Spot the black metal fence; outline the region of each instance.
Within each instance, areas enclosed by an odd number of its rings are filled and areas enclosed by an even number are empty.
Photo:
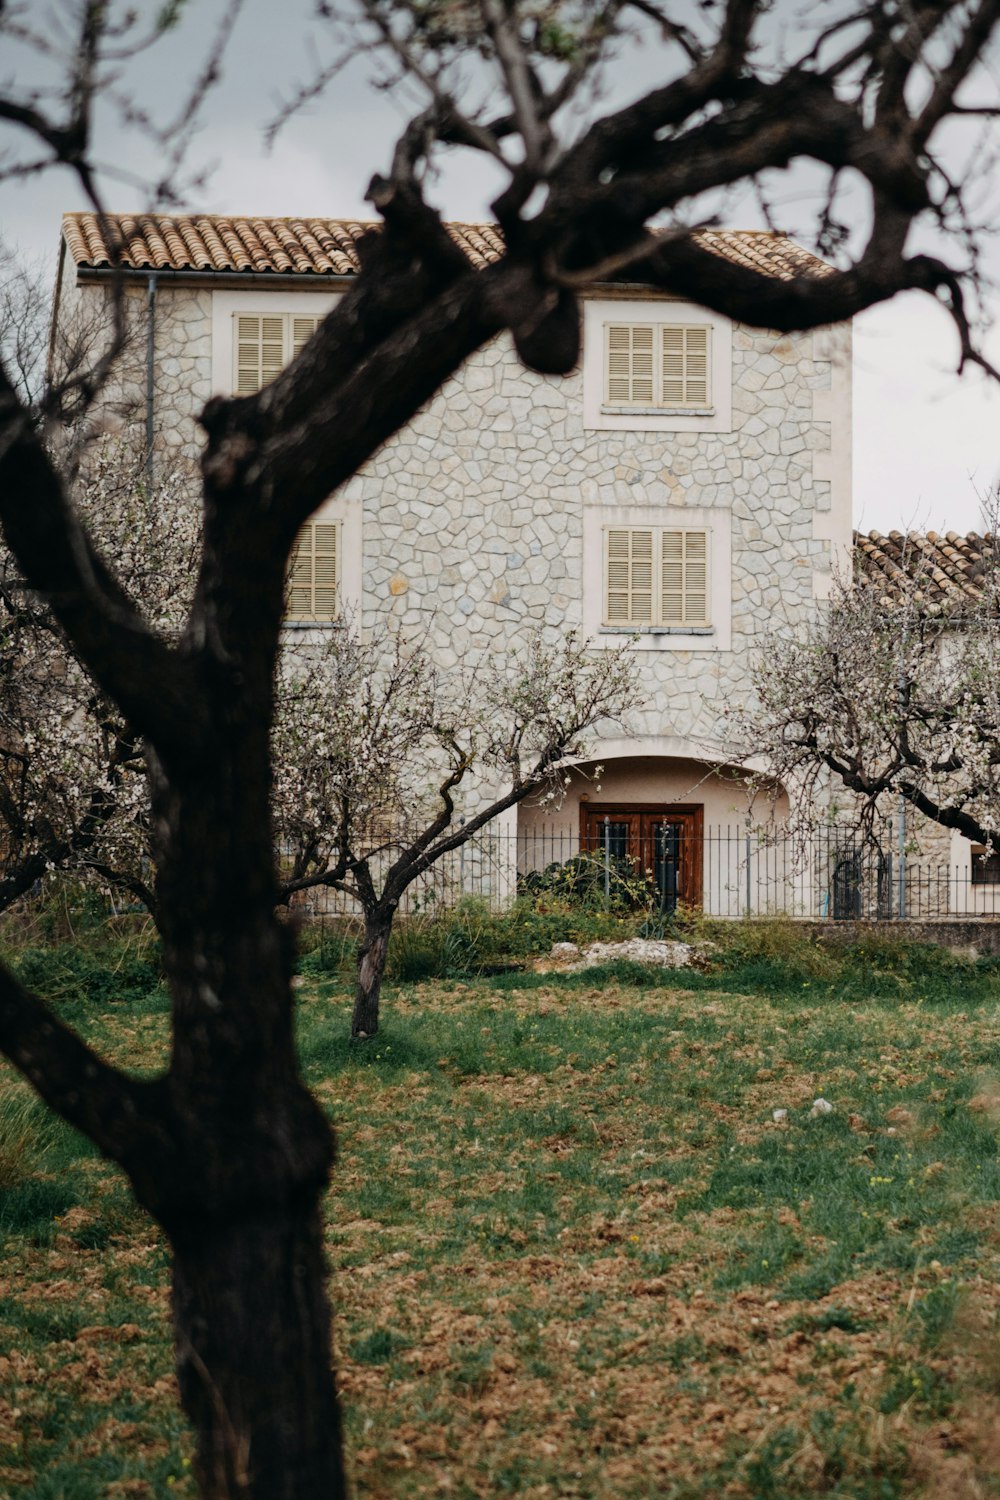
[[[532,890],[536,898],[584,899],[608,906],[630,906],[668,914],[680,904],[698,908],[707,915],[734,918],[776,915],[834,921],[848,919],[885,920],[1000,915],[999,863],[977,857],[970,848],[964,864],[947,864],[915,854],[898,855],[892,848],[840,827],[803,835],[772,828],[749,830],[731,826],[697,827],[669,816],[609,815],[581,835],[578,828],[546,822],[517,832],[485,829],[442,858],[408,890],[401,909],[408,914],[450,908],[466,897],[481,900],[494,912],[506,911],[518,895]],[[348,896],[319,890],[301,904],[317,914],[351,913],[356,909]],[[393,858],[389,851],[373,857],[374,873]]]

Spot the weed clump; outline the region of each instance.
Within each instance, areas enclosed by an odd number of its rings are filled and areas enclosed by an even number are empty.
[[[52,1002],[81,1001],[99,1005],[140,1002],[159,989],[162,981],[162,971],[156,955],[145,955],[124,943],[96,952],[88,948],[66,944],[53,948],[27,949],[15,958],[12,966],[24,984]]]
[[[21,1185],[38,1167],[58,1128],[52,1115],[47,1112],[42,1104],[24,1090],[17,1088],[0,1095],[0,1194],[5,1195]]]

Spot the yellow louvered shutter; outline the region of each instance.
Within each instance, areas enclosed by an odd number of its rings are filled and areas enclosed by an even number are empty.
[[[661,534],[660,623],[664,625],[706,625],[708,617],[707,534],[703,531],[664,530]]]
[[[338,615],[338,526],[333,523],[314,523],[313,570],[313,612],[316,619],[334,620]]]
[[[236,319],[236,394],[242,396],[254,394],[278,375],[285,362],[285,318],[279,315],[237,314]]]
[[[607,401],[608,405],[652,405],[654,398],[654,330],[652,325],[635,325],[624,324],[607,326],[607,357],[606,380]]]
[[[322,315],[317,316],[293,316],[292,321],[292,337],[291,358],[297,357],[322,320]]]
[[[684,623],[684,532],[663,530],[661,537],[661,600],[660,623],[664,625],[678,625]]]
[[[663,325],[661,329],[661,381],[660,404],[667,408],[687,405],[703,407],[709,405],[709,328],[705,325]]]
[[[309,522],[301,529],[292,553],[288,594],[288,618],[294,620],[334,621],[338,615],[338,524],[325,522]]]
[[[709,343],[710,329],[705,325],[686,328],[685,333],[685,403],[695,406],[707,406],[710,402],[709,366]]]
[[[633,625],[650,624],[653,620],[653,531],[649,529],[614,529],[606,531],[606,623],[610,625]]]
[[[708,406],[711,398],[710,359],[711,328],[707,325],[627,324],[608,324],[606,330],[605,401],[611,407],[630,406],[649,409],[700,408]]]
[[[707,533],[687,531],[685,535],[685,624],[708,624],[708,580]]]

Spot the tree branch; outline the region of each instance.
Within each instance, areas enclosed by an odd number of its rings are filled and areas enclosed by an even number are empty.
[[[141,1180],[155,1169],[166,1147],[159,1105],[163,1085],[132,1079],[103,1060],[39,998],[27,991],[5,967],[0,964],[0,1050],[20,1070],[48,1105],[70,1124],[84,1132],[103,1152]]]
[[[205,725],[194,667],[152,633],[134,604],[92,548],[86,532],[67,501],[61,482],[35,433],[26,425],[25,415],[5,374],[0,370],[0,434],[10,439],[0,450],[0,524],[29,586],[43,594],[94,679],[120,706],[137,733],[151,740],[165,757],[178,763],[197,756]],[[23,495],[31,495],[30,506],[19,502]]]

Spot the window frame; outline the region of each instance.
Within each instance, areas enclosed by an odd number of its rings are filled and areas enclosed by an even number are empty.
[[[731,650],[733,642],[732,510],[727,506],[708,506],[588,504],[583,507],[581,627],[596,648],[614,649],[631,639],[633,649],[644,653],[688,651],[714,654]],[[700,626],[687,624],[664,626],[605,624],[605,529],[609,529],[662,529],[670,531],[704,531],[707,535],[707,607],[712,623]]]
[[[663,295],[650,297],[647,289],[641,297],[623,288],[621,294],[585,297],[583,303],[583,420],[584,430],[723,433],[733,431],[733,324],[730,319],[684,300]],[[656,327],[705,327],[708,332],[710,397],[709,406],[647,406],[633,403],[609,405],[606,399],[606,328],[610,325],[650,325]]]
[[[237,394],[237,379],[236,317],[241,314],[257,316],[281,316],[285,321],[286,364],[291,357],[292,319],[296,317],[322,318],[339,302],[341,295],[326,288],[309,291],[247,287],[243,289],[212,290],[211,344],[212,392],[229,398]]]
[[[235,394],[234,381],[237,357],[235,345],[236,324],[234,315],[245,314],[285,317],[289,331],[295,317],[323,317],[337,304],[343,294],[322,286],[310,291],[248,286],[242,289],[211,290],[211,350],[212,392],[229,398]],[[310,519],[314,522],[335,522],[340,526],[338,571],[339,619],[335,621],[285,620],[282,628],[293,630],[325,630],[341,627],[345,621],[361,621],[363,601],[363,509],[360,496],[346,494],[343,490],[324,503]]]
[[[712,631],[712,560],[711,529],[705,526],[700,527],[606,522],[602,525],[602,588],[601,617],[603,630],[623,630],[628,632],[707,633]],[[650,620],[614,619],[611,607],[611,538],[614,533],[628,535],[650,533]],[[667,536],[682,537],[681,579],[680,584],[682,619],[666,620],[663,604],[666,587],[663,574],[665,562],[664,541]],[[702,565],[705,611],[700,618],[686,618],[686,603],[689,592],[695,594],[700,591],[688,582],[688,564],[692,567]],[[704,549],[702,558],[687,558],[687,537],[703,538]],[[632,582],[632,548],[630,543],[627,591],[630,597],[639,591]]]
[[[605,415],[648,413],[662,416],[681,415],[714,416],[713,391],[712,324],[704,320],[681,322],[668,318],[652,321],[627,317],[605,318],[602,325],[604,376],[601,411]],[[613,334],[620,330],[629,330],[629,373],[627,378],[633,387],[640,376],[635,372],[636,349],[635,332],[648,329],[650,333],[650,399],[637,398],[617,399],[612,395],[612,360],[617,351],[612,349]],[[688,370],[688,360],[704,357],[705,394],[703,399],[667,401],[664,394],[667,331],[681,334],[681,382],[685,389],[696,378]],[[688,350],[689,334],[704,334],[705,351]]]
[[[987,855],[986,846],[981,844],[972,844],[971,849],[971,886],[978,888],[1000,885],[1000,850]]]
[[[241,308],[232,311],[232,388],[235,395],[254,395],[278,375],[304,346],[325,314],[314,312],[245,309]],[[266,380],[262,378],[260,384],[240,388],[241,365],[240,356],[243,345],[240,334],[240,320],[246,318],[268,319],[281,323],[281,337],[282,355],[281,362]],[[297,329],[295,325],[300,322],[308,322],[312,325],[307,331]],[[264,375],[265,363],[262,349],[260,363],[260,374]],[[263,329],[260,336],[261,345],[265,342]],[[272,337],[268,342],[274,345],[279,341]]]
[[[300,529],[289,557],[288,579],[286,585],[286,609],[284,620],[286,626],[299,629],[334,627],[342,625],[344,612],[342,592],[342,563],[344,526],[341,520],[328,516],[320,515],[310,518]],[[295,574],[299,561],[299,546],[304,533],[312,533],[311,566],[308,587],[315,607],[317,591],[331,588],[328,583],[317,583],[316,575],[317,556],[316,544],[320,528],[329,528],[334,534],[333,552],[334,574],[332,587],[335,608],[331,614],[292,614],[292,595],[296,587]]]

